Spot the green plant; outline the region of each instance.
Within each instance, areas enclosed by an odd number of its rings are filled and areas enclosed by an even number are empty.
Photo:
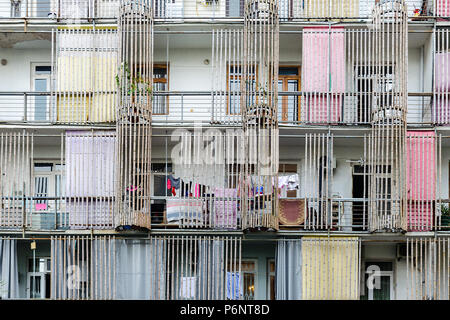
[[[444,216],[450,216],[450,206],[449,208],[448,204],[441,204],[441,215]]]
[[[120,67],[119,72],[115,77],[116,83],[121,92],[125,92],[129,95],[136,94],[143,94],[147,93],[150,95],[152,92],[152,88],[150,83],[144,79],[139,71],[136,72],[136,76],[131,77],[131,72],[127,62],[123,62]]]

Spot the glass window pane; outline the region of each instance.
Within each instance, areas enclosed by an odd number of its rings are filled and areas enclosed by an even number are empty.
[[[166,186],[167,176],[165,175],[154,175],[154,196],[166,196]],[[167,195],[169,195],[169,190],[167,190]]]
[[[279,75],[294,75],[294,76],[299,74],[298,69],[298,67],[280,67],[279,70]]]
[[[152,162],[151,167],[152,172],[157,173],[162,173],[166,172],[166,164],[164,163],[153,163]],[[172,172],[172,165],[171,163],[167,163],[167,172],[170,173]]]
[[[41,298],[41,276],[31,276],[30,279],[30,294],[31,298]]]
[[[36,66],[35,69],[35,73],[38,74],[50,74],[51,72],[51,66]]]
[[[34,171],[37,172],[51,172],[53,168],[53,164],[51,163],[35,163],[34,166]]]
[[[245,272],[254,272],[255,270],[255,262],[253,261],[242,261],[241,268],[242,271]]]
[[[47,116],[47,96],[36,96],[34,97],[35,103],[35,120],[45,120],[47,119],[46,114]],[[35,79],[35,91],[40,92],[44,92],[48,91],[48,80],[46,79]]]
[[[50,273],[49,273],[45,275],[45,297],[43,298],[50,298],[51,290],[51,277]]]
[[[153,77],[156,79],[166,79],[167,77],[167,69],[164,67],[154,67],[153,72],[154,73]]]

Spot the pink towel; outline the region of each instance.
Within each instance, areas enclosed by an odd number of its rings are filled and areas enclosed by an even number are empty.
[[[38,210],[46,210],[47,208],[47,204],[45,203],[36,203],[35,205],[35,209]]]

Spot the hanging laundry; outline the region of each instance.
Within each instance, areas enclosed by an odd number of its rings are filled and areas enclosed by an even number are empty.
[[[239,298],[241,294],[240,281],[240,277],[239,273],[229,272],[227,272],[227,299],[234,300],[239,300]]]
[[[299,187],[299,178],[298,174],[294,174],[290,175],[278,176],[278,187],[281,189],[285,188],[288,190],[297,190]]]
[[[172,176],[173,175],[168,175],[168,187],[169,185],[169,181],[170,179],[170,183],[171,187],[173,187],[178,190],[180,188],[180,184],[181,178],[177,178],[177,179]],[[169,186],[168,189],[170,189]]]

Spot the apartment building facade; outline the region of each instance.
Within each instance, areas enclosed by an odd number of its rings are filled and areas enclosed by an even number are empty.
[[[64,299],[231,300],[344,299],[360,300],[450,299],[450,146],[448,129],[450,122],[450,0],[9,0],[0,0],[0,280],[0,296],[4,299]]]

